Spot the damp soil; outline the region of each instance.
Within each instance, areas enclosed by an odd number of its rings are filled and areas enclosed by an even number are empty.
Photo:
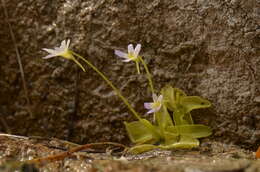
[[[62,153],[76,145],[61,140],[52,138],[50,139],[38,137],[30,138],[16,138],[8,136],[0,136],[0,167],[0,171],[9,172],[17,170],[26,171],[40,171],[45,172],[52,171],[75,172],[87,171],[92,172],[112,172],[116,171],[137,172],[209,172],[260,172],[260,161],[255,159],[254,153],[248,150],[242,149],[234,145],[225,144],[218,142],[212,142],[205,140],[197,149],[181,150],[156,150],[136,155],[128,154],[111,147],[93,147],[80,152],[75,152],[71,156],[61,160],[40,164],[32,164],[26,163],[27,160],[31,160],[35,158],[41,158]]]

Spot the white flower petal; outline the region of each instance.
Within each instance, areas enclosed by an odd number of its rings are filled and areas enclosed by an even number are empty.
[[[152,109],[148,111],[147,114],[154,113],[155,111],[156,110]]]
[[[61,44],[60,48],[63,49],[67,48],[66,47],[66,40],[63,40],[61,43]]]
[[[122,58],[128,58],[127,54],[121,51],[117,50],[114,51],[115,55],[116,55]]]
[[[153,109],[155,111],[153,112],[158,112],[161,108],[161,103],[159,107],[158,105],[158,107]]]
[[[144,103],[144,107],[147,109],[152,109],[152,103]]]
[[[56,54],[56,51],[52,49],[43,48],[42,50],[43,50],[49,53],[50,54]]]
[[[160,95],[157,100],[157,101],[162,102],[163,96],[164,95]]]
[[[141,49],[141,44],[137,44],[136,48],[135,46],[134,54],[135,58],[136,56],[137,58]]]
[[[134,51],[133,44],[129,44],[128,47],[128,53],[134,53]]]
[[[61,51],[63,49],[59,47],[54,47],[53,51],[54,50],[57,51]]]
[[[52,54],[50,54],[42,58],[44,59],[48,59],[54,57],[56,57],[56,55]]]
[[[128,62],[132,60],[128,58],[128,59],[121,60],[124,62]]]
[[[70,39],[68,39],[66,45],[67,50],[68,49],[70,44]]]
[[[159,99],[158,98],[156,94],[153,94],[152,97],[153,97],[153,101],[155,102]]]
[[[60,48],[64,48],[64,50],[67,46],[67,41],[65,40],[64,39],[61,43],[61,44]]]

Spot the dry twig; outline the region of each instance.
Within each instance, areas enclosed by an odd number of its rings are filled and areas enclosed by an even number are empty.
[[[112,145],[122,147],[125,149],[127,149],[128,148],[124,145],[118,143],[108,142],[103,142],[99,143],[92,143],[79,146],[78,146],[67,151],[62,153],[45,157],[42,158],[38,158],[26,161],[25,163],[32,164],[36,164],[41,166],[46,164],[49,163],[56,162],[54,161],[64,160],[64,159],[73,155],[73,153],[77,152],[90,148],[94,146],[101,145]]]

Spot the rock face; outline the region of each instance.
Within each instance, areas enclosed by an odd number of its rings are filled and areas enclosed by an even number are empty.
[[[137,75],[134,63],[122,63],[113,53],[114,49],[125,50],[129,43],[142,43],[141,55],[146,59],[154,78],[155,86],[158,91],[166,84],[171,84],[184,90],[189,95],[197,95],[206,98],[212,102],[214,106],[208,110],[194,112],[193,116],[196,122],[209,125],[215,130],[212,139],[216,139],[250,147],[256,147],[260,140],[260,121],[259,97],[260,75],[259,71],[260,63],[260,19],[260,2],[256,0],[217,0],[213,1],[195,0],[121,0],[90,0],[86,1],[76,0],[59,1],[33,0],[20,1],[10,0],[5,3],[9,16],[9,21],[16,37],[16,43],[19,49],[31,106],[28,106],[16,57],[14,46],[9,33],[9,29],[4,14],[0,12],[0,22],[1,26],[0,35],[0,97],[1,131],[25,135],[37,135],[62,138],[81,143],[110,140],[129,143],[122,121],[130,121],[135,119],[122,102],[116,97],[114,93],[99,76],[87,67],[87,73],[82,72],[73,62],[58,58],[43,61],[42,57],[46,55],[40,48],[51,48],[59,45],[61,41],[68,38],[72,40],[71,48],[87,58],[109,77],[128,99],[137,111],[144,114],[143,102],[151,100],[145,75]],[[28,111],[29,107],[33,113],[31,117]]]

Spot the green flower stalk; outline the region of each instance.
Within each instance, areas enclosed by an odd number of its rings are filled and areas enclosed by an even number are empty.
[[[127,100],[121,93],[113,84],[106,76],[91,63],[87,60],[78,54],[75,54],[77,53],[71,51],[72,54],[78,57],[83,60],[86,64],[99,74],[107,83],[116,93],[127,106],[131,112],[135,115],[135,117],[139,120],[141,119],[137,112],[135,111]]]
[[[149,71],[148,67],[144,60],[143,61],[142,57],[139,57],[140,60],[144,67],[147,74],[147,78],[149,82],[150,87],[153,94],[154,94],[154,88],[152,80],[152,76]]]

